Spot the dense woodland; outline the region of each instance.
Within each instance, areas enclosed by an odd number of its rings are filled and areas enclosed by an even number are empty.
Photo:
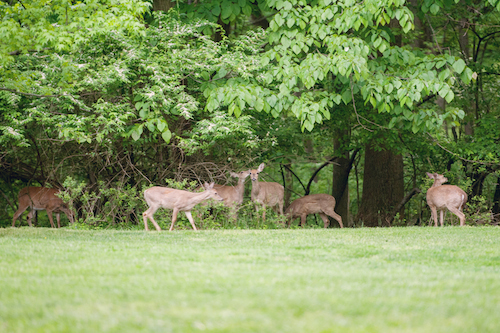
[[[142,192],[154,184],[192,190],[205,180],[223,184],[236,184],[229,172],[253,169],[265,162],[261,180],[281,183],[285,188],[285,207],[304,194],[327,193],[334,196],[345,226],[357,227],[429,225],[431,215],[424,196],[432,181],[425,172],[446,174],[450,184],[458,185],[468,194],[467,225],[497,224],[500,219],[500,51],[500,0],[313,0],[178,0],[139,1],[135,0],[1,0],[0,5],[0,226],[9,227],[17,207],[18,190],[28,185],[60,188],[77,212],[77,226],[92,228],[140,228],[145,207]],[[266,224],[259,224],[249,197],[250,183],[247,179],[245,200],[238,217],[242,222],[228,222],[227,211],[217,206],[199,218],[201,228],[238,227],[279,227],[280,216]],[[322,227],[321,220],[309,217],[308,227]],[[44,213],[40,215],[36,225],[47,226]],[[448,213],[447,223],[458,224],[457,218]]]

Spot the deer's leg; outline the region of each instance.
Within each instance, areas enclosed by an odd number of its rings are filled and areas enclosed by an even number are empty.
[[[195,231],[198,230],[195,225],[192,215],[190,211],[185,211],[185,214],[188,219],[190,222],[192,226]]]
[[[301,221],[300,224],[303,229],[306,223],[307,214],[301,214],[300,219],[301,217]]]
[[[449,207],[448,209],[460,219],[460,226],[464,226],[465,224],[465,214],[457,208],[453,207]]]
[[[440,223],[441,227],[444,227],[444,210],[440,210]]]
[[[56,217],[57,223],[58,228],[59,228],[61,227],[60,222],[60,213],[56,213]]]
[[[435,227],[437,227],[438,226],[437,221],[437,211],[436,207],[430,207],[431,209],[431,214],[432,218],[434,221]]]
[[[334,219],[339,223],[340,227],[340,228],[344,228],[343,227],[342,217],[338,214],[332,209],[331,211],[325,212],[326,214]]]
[[[143,219],[146,231],[149,231],[148,224],[148,218],[149,218],[155,227],[157,231],[161,231],[161,229],[155,220],[154,221],[153,214],[158,210],[153,207],[151,207],[143,213]]]
[[[29,213],[28,212],[27,220],[29,227],[32,227],[32,223],[31,220],[35,211],[33,210],[35,209],[31,209]]]
[[[262,220],[265,221],[266,211],[266,206],[264,203],[263,207],[263,211]]]
[[[147,212],[146,210],[144,213],[143,211],[143,219],[145,227],[145,230],[148,231],[149,231],[147,219],[148,219]]]
[[[13,217],[12,227],[15,227],[15,223],[16,221],[22,214],[26,209],[28,207],[19,207],[19,208],[15,213]],[[22,220],[21,223],[22,225]]]
[[[320,216],[324,223],[324,228],[328,228],[328,227],[330,223],[330,222],[326,214],[322,213],[319,213],[319,217]]]
[[[50,223],[52,228],[56,228],[55,227],[53,220],[53,215],[51,210],[46,210]]]
[[[178,213],[178,209],[176,208],[174,208],[173,211],[171,227],[170,227],[169,231],[172,231],[177,218]]]

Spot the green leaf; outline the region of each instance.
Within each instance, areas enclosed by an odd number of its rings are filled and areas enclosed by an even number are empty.
[[[166,126],[167,125],[164,119],[158,119],[157,126],[158,130],[162,133]]]
[[[465,84],[469,84],[471,80],[473,75],[473,71],[469,68],[466,68],[462,73],[460,77],[461,79]]]
[[[162,138],[163,138],[165,142],[169,143],[172,135],[171,131],[167,129],[166,131],[162,132]]]
[[[221,16],[222,19],[226,19],[230,17],[232,13],[232,7],[228,2],[224,2],[222,5],[222,9]]]
[[[436,3],[433,3],[430,7],[430,12],[434,15],[435,15],[439,12],[440,8]]]
[[[150,132],[154,132],[156,128],[156,127],[152,121],[148,121],[146,124],[146,126]]]
[[[260,112],[261,111],[263,110],[264,106],[264,102],[261,98],[257,98],[257,100],[255,102],[255,109]]]
[[[384,87],[388,94],[389,92],[389,94],[393,91],[394,87],[391,83],[389,83],[384,86]]]
[[[450,103],[454,98],[454,94],[452,90],[450,90],[446,95],[445,97],[444,97],[447,102]]]
[[[221,12],[221,9],[219,5],[217,3],[212,10],[211,13],[216,16],[219,16]]]
[[[461,59],[459,59],[452,66],[455,71],[460,75],[466,66],[465,62]]]

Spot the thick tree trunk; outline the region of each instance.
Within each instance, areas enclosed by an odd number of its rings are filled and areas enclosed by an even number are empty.
[[[370,145],[366,145],[363,184],[363,190],[361,204],[357,218],[366,227],[390,226],[388,222],[394,210],[404,197],[403,160],[401,155],[396,155],[387,150],[381,151],[377,151]],[[403,215],[405,208],[401,208],[400,214]]]
[[[153,0],[153,11],[162,11],[166,12],[171,8],[173,7],[172,1],[170,0]]]

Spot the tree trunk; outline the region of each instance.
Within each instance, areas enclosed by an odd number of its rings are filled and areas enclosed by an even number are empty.
[[[170,0],[153,0],[153,11],[162,11],[166,12],[171,8],[173,7],[172,1]]]
[[[388,222],[397,205],[401,202],[404,197],[403,160],[401,155],[396,155],[387,150],[379,151],[375,150],[371,145],[367,144],[365,148],[365,159],[363,183],[363,189],[361,203],[357,218],[361,222],[367,227],[390,226]],[[399,215],[403,216],[404,208],[402,208]]]
[[[349,198],[348,179],[352,164],[350,161],[348,151],[344,155],[336,159],[333,165],[332,182],[332,195],[336,200],[336,205],[335,210],[342,218],[344,222],[344,225],[349,226]],[[337,135],[334,139],[334,151],[338,151],[341,147],[341,143]],[[336,224],[332,223],[329,225],[332,226]]]
[[[500,222],[500,175],[497,180],[497,182],[494,194],[493,201],[492,213],[493,217],[493,221],[496,223]]]
[[[285,208],[289,206],[291,202],[291,196],[293,188],[293,176],[291,171],[291,163],[287,163],[285,166],[284,171],[285,185],[286,183],[285,189],[284,202],[284,206]]]

